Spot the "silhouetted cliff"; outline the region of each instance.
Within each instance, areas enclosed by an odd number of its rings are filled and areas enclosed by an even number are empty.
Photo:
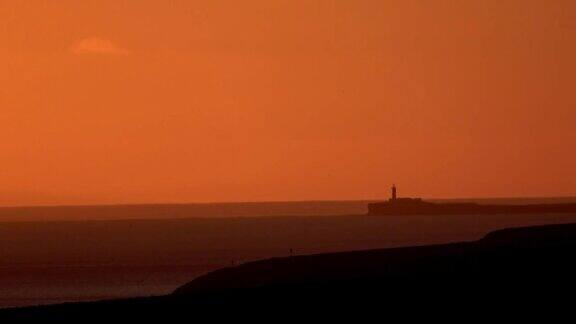
[[[536,304],[540,307],[561,306],[567,292],[572,294],[576,272],[576,223],[525,228],[508,229],[492,232],[479,241],[440,245],[300,256],[264,260],[218,270],[201,277],[178,289],[170,296],[37,307],[0,311],[0,319],[35,319],[68,321],[121,319],[135,321],[155,319],[164,322],[172,319],[178,323],[183,316],[190,319],[201,316],[240,318],[247,315],[253,320],[260,315],[273,312],[272,320],[285,315],[308,316],[310,312],[323,316],[334,315],[345,311],[363,315],[367,314],[385,316],[401,313],[405,316],[429,316],[427,312],[444,310],[451,314],[461,310],[475,311],[475,314],[497,312],[504,304],[506,309]]]
[[[177,295],[233,289],[247,289],[272,286],[303,286],[358,282],[374,283],[381,282],[387,285],[396,285],[399,281],[406,280],[402,285],[411,286],[415,281],[433,284],[434,278],[442,278],[450,281],[459,280],[472,280],[471,285],[484,281],[506,281],[510,284],[528,276],[536,280],[535,272],[548,273],[555,276],[576,273],[576,265],[570,256],[572,248],[576,248],[576,224],[506,229],[493,232],[478,241],[439,245],[299,256],[288,258],[278,258],[248,263],[240,266],[217,270],[196,279],[175,291]]]

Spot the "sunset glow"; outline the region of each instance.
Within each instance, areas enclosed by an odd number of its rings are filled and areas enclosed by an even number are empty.
[[[576,2],[568,0],[496,0],[474,1],[291,0],[205,1],[171,0],[89,0],[19,1],[0,1],[0,138],[0,205],[29,205],[173,202],[374,199],[387,197],[389,185],[396,182],[404,193],[425,197],[572,196],[576,194],[576,133],[574,126],[576,119]]]

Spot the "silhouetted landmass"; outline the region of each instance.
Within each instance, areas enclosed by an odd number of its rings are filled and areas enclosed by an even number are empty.
[[[512,205],[485,205],[474,203],[437,203],[429,202],[416,198],[398,198],[384,202],[368,204],[369,214],[374,215],[442,215],[456,214],[459,215],[482,214],[529,214],[552,213],[576,213],[576,203],[550,204]]]
[[[172,319],[176,322],[198,319],[202,316],[239,318],[248,317],[252,322],[264,314],[273,313],[272,321],[289,316],[310,316],[311,312],[324,317],[344,312],[355,314],[357,320],[367,314],[387,317],[400,314],[408,318],[414,316],[429,318],[432,312],[446,311],[447,316],[463,310],[476,311],[465,316],[475,316],[519,306],[526,312],[528,306],[560,306],[567,293],[572,293],[576,274],[576,223],[500,230],[490,233],[479,241],[427,246],[299,256],[263,260],[218,270],[198,278],[178,289],[170,296],[34,307],[0,311],[0,319],[55,320],[74,322],[86,320],[120,320],[141,321],[155,319],[165,322]]]
[[[239,266],[217,270],[198,278],[176,290],[174,294],[178,295],[232,289],[245,289],[274,286],[295,286],[320,285],[328,283],[361,281],[374,282],[391,279],[428,280],[436,276],[467,277],[481,280],[487,278],[491,280],[503,279],[512,272],[520,271],[506,280],[512,281],[536,270],[545,271],[558,263],[570,266],[569,268],[559,267],[552,270],[558,275],[565,274],[567,269],[572,269],[572,254],[556,255],[559,249],[576,246],[576,224],[506,229],[492,232],[479,241],[427,246],[309,255],[258,261]],[[534,262],[545,255],[536,252],[545,251],[549,253],[545,263]]]
[[[426,201],[420,198],[399,198],[397,194],[397,188],[394,184],[391,189],[391,197],[387,201],[368,204],[368,214],[373,215],[463,215],[486,214],[501,214],[505,215],[516,214],[566,213],[576,213],[576,203],[548,203],[526,204],[483,204],[475,202],[436,202]]]
[[[299,255],[449,243],[479,239],[489,232],[500,228],[570,223],[576,222],[576,214],[517,214],[511,215],[428,215],[367,216],[363,215],[308,217],[197,218],[193,219],[94,221],[80,222],[40,222],[0,223],[0,307],[21,306],[77,301],[98,300],[104,298],[123,298],[166,294],[203,273],[233,264],[288,255],[291,247]]]

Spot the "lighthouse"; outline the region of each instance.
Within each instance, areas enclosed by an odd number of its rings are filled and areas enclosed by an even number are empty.
[[[391,189],[391,200],[396,200],[397,198],[397,189],[395,185],[396,184],[394,184]]]

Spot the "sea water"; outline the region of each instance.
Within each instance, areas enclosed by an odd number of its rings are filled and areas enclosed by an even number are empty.
[[[444,243],[479,239],[487,233],[500,228],[576,222],[576,214],[500,215],[447,215],[365,216],[365,203],[352,206],[347,202],[341,212],[355,214],[326,216],[323,209],[309,205],[295,206],[293,202],[286,210],[294,212],[298,216],[281,216],[281,206],[276,205],[273,214],[259,213],[250,218],[238,211],[233,218],[221,213],[216,217],[201,217],[197,214],[179,218],[151,219],[109,220],[0,222],[0,307],[20,306],[168,294],[181,285],[211,270],[264,258],[288,256],[291,250],[296,254],[306,254]],[[532,199],[521,203],[559,202],[559,200]],[[517,200],[496,200],[489,203],[517,203]],[[143,218],[147,218],[146,208],[139,207]],[[338,215],[338,206],[331,206],[329,210]]]

